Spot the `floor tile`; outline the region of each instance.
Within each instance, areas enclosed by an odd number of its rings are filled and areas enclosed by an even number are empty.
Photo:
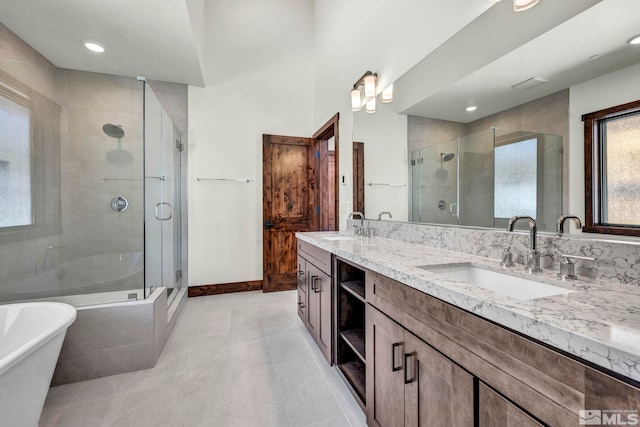
[[[193,298],[188,300],[155,368],[50,388],[40,422],[40,427],[111,426],[159,427],[262,426],[357,427],[366,425],[364,415],[333,367],[329,366],[296,314],[296,291],[264,293],[258,291]]]

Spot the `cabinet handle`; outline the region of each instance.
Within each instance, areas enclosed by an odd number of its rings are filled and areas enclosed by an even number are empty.
[[[398,371],[402,369],[402,366],[396,366],[395,358],[396,352],[396,348],[398,348],[401,344],[402,346],[402,342],[397,342],[399,343],[392,343],[391,345],[392,359],[392,370],[393,372]]]
[[[313,280],[316,285],[314,289],[313,289],[315,293],[317,293],[321,292],[320,286],[321,284],[321,280],[319,280],[319,277],[315,276],[314,276]]]
[[[301,309],[305,307],[304,303],[300,301],[299,303],[298,301],[298,305]]]
[[[298,270],[298,277],[300,278],[304,277],[305,272],[303,271],[305,270]]]
[[[312,276],[311,278],[312,282],[311,284],[311,288],[315,293],[316,291],[316,282],[317,276]]]
[[[415,356],[416,355],[415,351],[414,353],[405,353],[404,356],[404,364],[405,368],[404,373],[404,384],[409,384],[415,381],[417,377],[417,359],[414,359],[414,365],[413,374],[412,378],[408,379],[407,374],[409,371],[408,359]]]

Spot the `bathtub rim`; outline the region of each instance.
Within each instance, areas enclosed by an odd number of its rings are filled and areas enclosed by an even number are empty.
[[[2,359],[0,359],[0,376],[50,341],[61,333],[65,333],[68,328],[75,320],[77,316],[77,312],[76,308],[69,304],[56,302],[26,302],[22,303],[0,305],[0,310],[5,309],[17,308],[14,306],[26,307],[49,306],[47,307],[55,306],[62,309],[60,317],[56,320],[58,324],[54,327],[50,327],[51,323],[51,319],[44,319],[44,321],[49,320],[49,324],[41,332],[37,333],[31,338],[27,340]]]

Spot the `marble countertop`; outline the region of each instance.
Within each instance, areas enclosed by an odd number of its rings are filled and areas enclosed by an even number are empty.
[[[532,278],[520,265],[504,271],[497,260],[460,253],[378,237],[364,238],[345,232],[316,232],[312,233],[296,233],[297,238],[371,270],[382,274],[411,287],[528,336],[637,381],[640,381],[640,289],[636,286],[585,279],[563,281],[557,278],[555,270],[548,270],[532,276],[538,281],[573,290],[571,293],[530,300],[519,300],[470,284],[454,280],[418,267],[466,263],[524,278]]]

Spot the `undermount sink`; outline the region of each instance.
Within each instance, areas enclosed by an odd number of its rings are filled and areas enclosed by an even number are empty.
[[[325,237],[322,237],[323,239],[332,241],[349,240],[354,240],[354,238],[349,236],[329,236]]]
[[[574,292],[568,289],[502,273],[493,271],[469,264],[454,264],[452,265],[428,266],[421,266],[420,268],[461,282],[465,282],[504,295],[520,300],[529,300],[557,295],[564,295]]]

